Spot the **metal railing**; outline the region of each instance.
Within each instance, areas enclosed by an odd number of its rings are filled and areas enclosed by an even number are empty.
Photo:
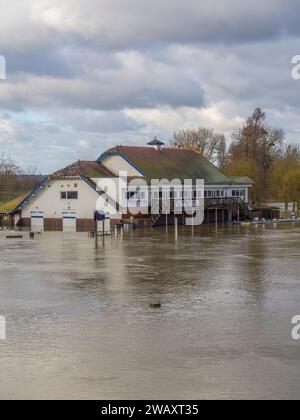
[[[237,207],[238,206],[245,206],[246,204],[244,200],[240,197],[228,197],[226,198],[205,198],[205,209],[213,208],[217,208],[222,209],[222,208],[227,209],[232,209]]]

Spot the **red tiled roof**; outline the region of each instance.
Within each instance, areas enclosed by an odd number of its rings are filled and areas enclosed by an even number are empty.
[[[110,177],[115,177],[112,173],[100,163],[93,161],[78,161],[50,175],[50,179],[57,179],[73,177],[76,178],[82,177],[97,178],[101,177],[105,178]]]

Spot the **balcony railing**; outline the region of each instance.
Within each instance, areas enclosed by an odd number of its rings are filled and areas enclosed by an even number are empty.
[[[217,208],[222,209],[222,208],[226,209],[235,208],[239,206],[242,206],[246,204],[244,200],[240,197],[228,197],[226,198],[206,198],[205,201],[205,209],[213,208]]]

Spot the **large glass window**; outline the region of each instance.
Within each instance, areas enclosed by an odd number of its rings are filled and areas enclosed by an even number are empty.
[[[232,193],[232,197],[245,197],[245,190],[233,190]]]
[[[204,197],[207,198],[211,198],[212,196],[212,191],[206,190],[204,193]]]

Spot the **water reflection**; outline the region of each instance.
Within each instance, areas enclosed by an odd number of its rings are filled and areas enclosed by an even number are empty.
[[[100,241],[98,250],[94,250],[94,242],[84,234],[66,235],[55,233],[44,234],[34,240],[6,241],[4,234],[0,236],[1,267],[0,286],[0,313],[8,319],[8,340],[0,344],[0,397],[17,398],[248,398],[296,398],[300,396],[299,374],[300,370],[299,344],[290,339],[290,320],[293,315],[300,312],[299,256],[300,250],[300,229],[295,227],[259,228],[219,225],[217,233],[214,226],[180,227],[177,242],[173,229],[138,230],[117,238],[106,238],[104,246]],[[158,298],[162,303],[161,309],[150,309],[149,302]]]

